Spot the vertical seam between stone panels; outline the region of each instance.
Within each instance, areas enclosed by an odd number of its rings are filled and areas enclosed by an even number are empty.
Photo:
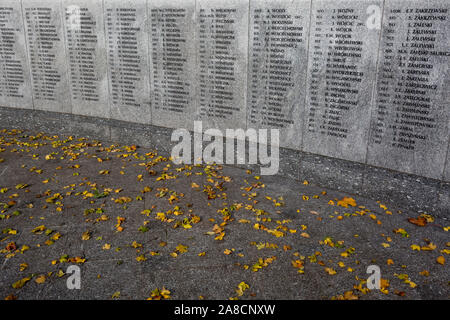
[[[249,78],[250,80],[249,74],[250,70],[252,70],[251,66],[249,66],[250,60],[251,47],[250,46],[250,40],[251,22],[250,24],[251,18],[251,1],[254,1],[252,0],[248,0],[248,9],[247,34],[248,37],[247,42],[247,64],[246,62],[247,68],[247,79],[246,94],[245,105],[246,109],[245,116],[245,130],[247,130],[249,126],[248,118],[251,107],[249,107],[249,96],[249,92],[247,91],[251,90],[251,84],[249,84]]]
[[[73,109],[72,92],[72,88],[71,81],[69,73],[70,68],[69,67],[69,59],[68,54],[66,49],[67,47],[67,42],[65,28],[65,11],[63,5],[63,0],[59,0],[60,15],[61,13],[60,19],[62,27],[62,35],[64,47],[64,52],[65,60],[64,58],[65,63],[66,81],[64,81],[68,84],[69,88],[70,112],[69,110],[68,114],[72,114]],[[66,112],[61,112],[64,113],[68,113]]]
[[[25,44],[25,50],[27,51],[26,55],[27,63],[27,67],[29,68],[29,72],[31,95],[32,110],[35,110],[34,101],[34,97],[33,78],[31,64],[31,60],[29,48],[28,43],[28,35],[25,20],[25,13],[23,7],[23,0],[20,0],[20,6],[22,19],[24,36]]]
[[[379,73],[378,75],[380,59],[382,48],[382,39],[384,23],[385,3],[386,0],[381,1],[382,6],[381,19],[380,34],[378,38],[378,46],[376,63],[375,78],[372,88],[371,106],[370,111],[370,118],[368,132],[368,137],[366,149],[365,159],[364,164],[368,164],[369,145],[370,145],[373,129],[372,131],[373,123],[373,119],[375,111],[377,104],[376,98],[378,97],[377,93],[378,87],[378,83]]]
[[[310,0],[309,17],[308,29],[307,42],[308,40],[306,55],[306,72],[304,84],[305,90],[305,96],[303,102],[303,110],[299,109],[300,114],[303,116],[301,120],[301,134],[300,151],[303,152],[304,150],[304,138],[306,130],[306,113],[307,109],[306,107],[308,92],[309,88],[307,83],[308,81],[308,75],[310,70],[309,65],[310,54],[311,32],[312,26],[313,4],[314,0]],[[300,175],[300,168],[299,173]]]
[[[377,93],[378,85],[377,87],[379,74],[378,74],[380,59],[380,53],[382,49],[382,39],[384,22],[385,4],[385,0],[381,0],[382,5],[380,33],[378,43],[378,48],[376,66],[374,83],[372,89],[372,95],[371,104],[370,117],[369,126],[368,139],[366,149],[365,160],[363,164],[368,165],[369,146],[371,141],[372,133],[373,118],[376,106],[377,106],[376,97],[378,97]],[[362,174],[362,183],[363,187],[366,184],[367,176],[366,174]]]
[[[104,42],[105,47],[106,63],[106,69],[107,85],[108,99],[107,97],[108,111],[108,115],[107,120],[109,131],[109,140],[112,141],[112,128],[113,124],[111,122],[111,102],[110,81],[110,73],[109,68],[110,70],[109,61],[109,54],[108,39],[108,35],[106,31],[107,16],[105,13],[105,1],[107,0],[101,0],[102,10],[101,10],[103,17]]]
[[[110,50],[108,45],[109,43],[109,34],[108,34],[106,29],[107,19],[107,15],[105,9],[106,9],[105,2],[108,0],[102,0],[103,10],[104,19],[103,20],[103,25],[105,36],[106,59],[107,65],[107,70],[108,90],[109,111],[108,119],[112,119],[112,107],[111,96],[112,96],[111,91],[110,84],[111,86],[110,71],[110,59],[109,50]]]
[[[193,79],[193,96],[194,98],[192,102],[194,104],[189,108],[193,109],[191,117],[189,120],[191,127],[187,130],[191,129],[192,133],[194,130],[194,122],[196,119],[197,107],[197,103],[199,92],[199,84],[198,67],[197,69],[198,63],[198,55],[199,43],[200,39],[199,38],[199,34],[197,30],[198,22],[197,4],[197,0],[194,0],[194,13],[193,11],[194,17],[193,27],[194,39],[194,69],[193,74],[194,72]]]
[[[447,169],[450,164],[448,160],[449,160],[450,148],[450,138],[449,136],[447,146],[447,150],[444,162],[443,171],[441,175],[441,180],[445,182],[446,176],[445,177],[446,171]],[[448,128],[447,130],[449,130]]]
[[[152,53],[151,48],[151,15],[149,15],[149,4],[150,0],[146,0],[146,19],[145,26],[146,28],[145,33],[147,33],[147,56],[148,68],[147,68],[149,73],[148,78],[148,105],[150,116],[149,122],[146,124],[150,125],[153,125],[153,120],[152,99],[151,100],[152,92],[152,65],[153,59],[151,53]]]
[[[195,51],[194,82],[194,91],[195,89],[194,95],[195,99],[194,100],[194,113],[192,116],[192,131],[194,134],[195,130],[194,127],[194,123],[198,118],[200,102],[200,96],[199,98],[200,88],[199,55],[200,42],[199,31],[198,33],[199,25],[198,4],[198,0],[194,0],[194,31],[195,47]]]
[[[69,48],[68,47],[67,35],[68,31],[66,22],[64,5],[64,0],[60,0],[61,19],[62,21],[62,31],[64,39],[64,47],[66,59],[65,58],[66,64],[66,73],[68,78],[69,92],[70,100],[70,104],[71,108],[70,113],[73,114],[74,106],[75,102],[73,99],[73,86],[71,73],[70,62],[70,54],[65,50]]]

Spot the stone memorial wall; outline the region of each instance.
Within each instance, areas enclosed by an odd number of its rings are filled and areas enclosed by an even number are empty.
[[[307,155],[315,155],[434,179],[441,182],[450,182],[449,132],[450,123],[450,1],[441,0],[81,0],[0,0],[0,107],[38,110],[116,120],[157,128],[186,128],[192,131],[194,121],[203,121],[203,128],[231,129],[266,128],[280,129],[280,147]]]

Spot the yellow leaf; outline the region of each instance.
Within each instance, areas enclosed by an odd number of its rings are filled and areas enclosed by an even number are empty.
[[[346,300],[358,300],[359,298],[358,296],[354,295],[352,291],[346,291],[344,294],[343,298]]]
[[[442,256],[440,256],[436,259],[437,263],[438,263],[442,265],[446,264],[445,263],[445,258]]]
[[[45,282],[46,280],[46,279],[45,275],[41,275],[35,279],[35,281],[36,283],[41,284]]]
[[[18,281],[13,284],[12,285],[13,288],[16,289],[22,288],[27,282],[31,280],[31,277],[27,277],[25,278],[24,278]]]
[[[330,268],[325,268],[325,270],[329,275],[333,275],[337,273],[336,272],[334,269]]]
[[[147,258],[143,255],[141,255],[136,258],[136,259],[138,262],[142,262],[147,260]]]
[[[131,246],[134,248],[137,248],[142,247],[142,244],[138,243],[135,241],[134,240]]]
[[[238,290],[237,288],[236,293],[239,295],[237,296],[241,296],[243,295],[245,290],[246,290],[251,287],[250,286],[244,282],[241,282],[238,286]]]
[[[224,254],[229,255],[233,252],[232,251],[228,249],[226,249],[225,251],[224,249]]]
[[[310,235],[308,233],[304,232],[300,234],[302,237],[306,238],[310,238]]]
[[[176,247],[176,251],[177,250],[181,253],[187,252],[188,247],[181,244],[180,244]]]
[[[86,241],[90,239],[91,235],[90,231],[87,231],[83,233],[81,239],[82,237],[82,240]]]
[[[423,276],[427,276],[428,278],[429,274],[429,271],[425,270],[424,270],[421,272],[418,273]]]
[[[218,236],[215,237],[215,240],[223,240],[224,235],[225,237],[225,232],[221,232]]]
[[[430,242],[427,246],[422,246],[421,249],[423,251],[431,251],[435,249],[436,249],[436,245]]]
[[[40,225],[42,226],[39,226],[33,229],[32,232],[35,233],[39,233],[43,232],[46,228],[44,225]]]
[[[111,245],[107,243],[106,242],[102,248],[104,250],[110,250],[111,249]]]

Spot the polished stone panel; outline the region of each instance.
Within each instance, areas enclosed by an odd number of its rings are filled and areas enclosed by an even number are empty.
[[[271,128],[280,130],[280,143],[282,147],[287,147],[299,150],[301,146],[304,107],[306,92],[306,81],[308,57],[308,43],[310,16],[310,0],[250,0],[249,62],[248,96],[247,107],[247,124],[249,128]]]
[[[66,46],[70,79],[72,106],[72,113],[75,114],[108,118],[110,113],[109,102],[107,67],[105,36],[103,18],[103,0],[63,0],[64,19],[66,40]]]
[[[197,0],[197,32],[199,39],[197,58],[198,73],[197,108],[196,120],[202,120],[204,128],[246,128],[246,120],[248,49],[248,22],[249,0]]]
[[[106,34],[108,69],[111,112],[111,118],[125,121],[150,124],[151,118],[150,85],[150,72],[149,68],[150,58],[148,52],[148,27],[147,0],[104,0],[104,18]]]
[[[30,71],[26,48],[26,43],[22,11],[20,2],[16,0],[1,0],[0,3],[0,105],[11,107],[33,109]]]
[[[373,113],[371,138],[368,154],[368,164],[442,180],[448,146],[450,114],[450,74],[450,2],[435,0],[425,2],[416,0],[396,0],[386,2],[381,43],[378,73],[376,103]]]
[[[368,140],[373,91],[375,81],[381,21],[382,1],[362,0],[314,0],[312,4],[308,71],[307,84],[306,111],[304,117],[303,151],[358,162],[365,162]]]
[[[42,110],[69,113],[71,112],[71,102],[65,38],[63,27],[64,14],[63,14],[61,1],[47,0],[23,0],[22,2],[28,53],[31,70],[34,108],[38,110]]]
[[[195,94],[196,86],[195,82],[197,38],[195,32],[196,21],[195,16],[195,0],[179,0],[175,1],[158,0],[149,2],[150,28],[150,53],[152,57],[151,74],[152,124],[159,126],[171,128],[184,128],[192,130],[195,111]]]

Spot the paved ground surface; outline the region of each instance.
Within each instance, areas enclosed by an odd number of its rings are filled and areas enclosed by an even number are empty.
[[[450,221],[384,206],[382,198],[378,202],[280,177],[258,177],[259,173],[225,166],[177,166],[154,151],[135,147],[26,132],[0,130],[0,297],[24,299],[145,299],[149,298],[200,299],[450,299],[449,248]],[[77,264],[81,271],[81,290],[67,290],[67,267]],[[367,290],[368,265],[378,265],[381,271],[381,290]]]

